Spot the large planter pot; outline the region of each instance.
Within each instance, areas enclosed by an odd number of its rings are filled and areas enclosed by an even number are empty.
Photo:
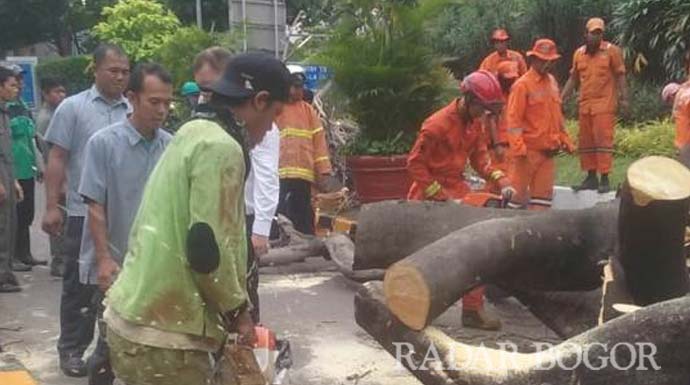
[[[407,159],[407,155],[398,155],[394,156],[348,156],[347,163],[352,175],[355,189],[359,198],[362,203],[368,203],[386,200],[405,199],[412,182],[408,174],[406,167]]]

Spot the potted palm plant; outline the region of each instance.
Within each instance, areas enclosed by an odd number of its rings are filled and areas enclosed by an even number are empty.
[[[441,0],[350,0],[345,2],[345,8],[333,33],[318,56],[323,63],[333,69],[335,86],[347,99],[346,110],[359,126],[359,134],[344,149],[357,193],[362,202],[404,198],[411,184],[406,169],[406,157],[423,120],[438,107],[448,75],[434,56],[425,34],[425,24],[450,1]]]

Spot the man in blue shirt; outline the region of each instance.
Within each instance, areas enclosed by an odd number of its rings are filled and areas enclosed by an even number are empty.
[[[95,301],[101,306],[102,294],[107,290],[119,271],[128,248],[128,240],[131,227],[140,204],[146,182],[172,136],[161,128],[168,114],[173,95],[172,78],[159,64],[140,64],[132,71],[127,96],[133,110],[129,118],[99,131],[86,144],[84,165],[79,190],[88,206],[84,232],[82,239],[79,270],[81,283],[88,285],[98,285],[100,289]],[[88,363],[89,384],[112,384],[112,375],[108,358],[109,352],[103,335],[104,325],[98,322],[101,331],[96,348]],[[99,321],[102,317],[102,305],[99,311]]]
[[[78,191],[83,166],[84,152],[87,141],[99,130],[126,119],[129,106],[123,95],[128,83],[130,66],[124,51],[115,45],[103,44],[96,48],[93,55],[95,84],[91,88],[64,100],[57,109],[47,130],[45,140],[52,146],[49,152],[45,178],[47,194],[47,206],[43,221],[43,228],[49,235],[60,235],[63,231],[63,213],[58,204],[65,178],[67,183],[66,211],[68,216],[65,228],[65,254],[63,284],[60,311],[60,336],[58,343],[61,370],[68,376],[82,377],[86,375],[86,368],[82,358],[84,352],[93,339],[96,311],[93,301],[96,285],[84,285],[80,283],[78,262],[84,219],[87,209]]]

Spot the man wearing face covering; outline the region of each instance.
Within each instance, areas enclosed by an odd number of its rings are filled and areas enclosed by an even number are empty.
[[[582,170],[589,173],[580,185],[574,186],[574,190],[598,190],[601,194],[610,191],[610,184],[608,176],[613,164],[613,142],[617,108],[619,104],[623,111],[627,111],[629,107],[627,86],[625,80],[625,66],[621,49],[609,42],[603,40],[605,24],[601,18],[592,18],[587,22],[585,38],[586,44],[575,51],[570,77],[563,90],[562,99],[566,100],[579,85],[579,151]],[[597,174],[601,176],[599,181]]]

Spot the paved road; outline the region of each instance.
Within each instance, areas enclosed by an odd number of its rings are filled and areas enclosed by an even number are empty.
[[[273,268],[262,271],[260,292],[263,322],[291,341],[295,365],[291,375],[291,384],[308,385],[388,385],[419,385],[418,381],[406,372],[395,370],[395,360],[383,350],[363,331],[354,322],[353,297],[356,286],[337,274],[332,266],[320,259],[311,259],[306,263],[293,265],[286,268]],[[27,367],[42,385],[86,385],[86,380],[64,377],[58,370],[55,346],[59,331],[58,310],[61,282],[50,276],[47,267],[36,267],[33,272],[19,275],[25,290],[19,294],[0,294],[0,344],[7,353],[0,353],[0,365],[14,357]],[[44,206],[39,196],[37,220],[32,230],[33,254],[39,259],[48,259],[48,241],[39,228],[40,210]],[[357,380],[358,375],[364,375],[363,379]],[[18,331],[6,330],[18,327]]]

